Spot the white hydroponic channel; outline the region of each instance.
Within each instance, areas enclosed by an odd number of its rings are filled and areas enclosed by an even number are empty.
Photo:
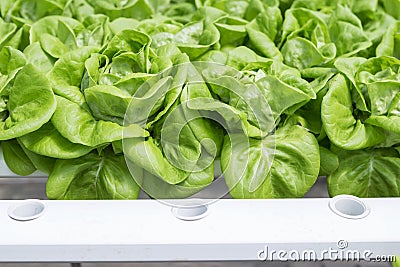
[[[241,200],[225,199],[218,200],[210,204],[201,204],[191,209],[172,207],[156,200],[111,201],[60,201],[38,200],[0,200],[0,262],[91,262],[108,261],[113,262],[142,261],[225,261],[270,259],[283,260],[279,252],[287,253],[285,257],[307,257],[310,253],[319,259],[332,259],[332,253],[341,257],[357,257],[369,259],[380,256],[400,254],[400,214],[397,209],[400,205],[400,198],[388,198],[360,199],[349,196],[340,196],[335,198],[301,199]],[[0,176],[7,177],[12,175],[0,157]],[[177,206],[183,203],[178,201]]]

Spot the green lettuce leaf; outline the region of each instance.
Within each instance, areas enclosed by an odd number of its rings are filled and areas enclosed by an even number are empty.
[[[231,194],[234,198],[278,198],[301,197],[309,190],[316,180],[319,171],[320,159],[318,144],[314,136],[299,126],[291,126],[289,127],[279,128],[274,135],[266,137],[260,140],[254,139],[249,139],[243,135],[231,135],[231,139],[226,135],[221,156],[221,165],[225,179]]]
[[[332,174],[328,176],[328,187],[330,195],[334,196],[340,194],[349,194],[361,197],[398,197],[400,194],[400,180],[398,174],[398,170],[400,163],[399,155],[395,149],[372,149],[352,151],[342,151],[339,154],[339,167]]]
[[[10,139],[12,140],[2,141],[1,146],[3,153],[5,162],[10,170],[16,174],[23,176],[31,175],[35,170],[36,172],[36,168],[22,148],[18,143],[16,139]]]
[[[55,97],[51,88],[50,83],[45,76],[41,73],[33,66],[29,64],[24,66],[16,76],[13,86],[10,91],[7,107],[8,117],[0,121],[0,140],[7,140],[22,136],[38,129],[43,125],[50,120],[56,108],[56,104]]]
[[[353,150],[365,148],[374,146],[385,141],[385,134],[382,129],[368,124],[364,124],[361,118],[354,117],[353,103],[349,89],[348,82],[343,75],[338,74],[330,81],[330,88],[322,101],[321,116],[325,131],[332,143],[344,149]]]
[[[49,121],[38,130],[18,138],[18,141],[26,148],[30,151],[40,155],[55,158],[65,159],[76,158],[84,155],[90,152],[93,148],[79,144],[73,143],[68,140],[61,135],[54,127]]]
[[[47,182],[46,188],[46,192],[49,199],[137,199],[140,189],[131,175],[122,155],[115,155],[112,151],[106,150],[100,155],[95,153],[91,153],[76,159],[61,159],[57,160]]]

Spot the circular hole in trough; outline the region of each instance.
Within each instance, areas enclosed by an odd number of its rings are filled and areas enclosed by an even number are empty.
[[[360,199],[354,196],[348,195],[338,195],[340,196],[336,196],[330,200],[329,205],[331,210],[338,215],[345,218],[354,219],[360,219],[365,217],[369,215],[370,210],[368,206]]]
[[[44,213],[45,209],[45,205],[42,203],[38,201],[34,200],[27,200],[23,202],[15,205],[14,205],[9,208],[8,213],[9,217],[15,220],[22,221],[27,221],[35,219],[39,217]]]
[[[175,203],[176,206],[172,208],[172,211],[173,215],[179,219],[187,221],[192,221],[201,219],[207,216],[209,210],[207,205],[202,203],[202,201],[194,199],[189,199],[187,200],[183,200]]]

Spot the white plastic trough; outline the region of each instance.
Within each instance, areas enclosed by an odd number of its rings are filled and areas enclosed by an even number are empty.
[[[348,195],[336,198],[304,199],[242,200],[222,199],[206,205],[200,205],[194,209],[174,208],[155,200],[111,201],[0,200],[0,262],[129,262],[152,261],[234,261],[267,259],[280,260],[285,259],[277,253],[281,250],[296,256],[295,250],[300,254],[306,251],[313,251],[318,259],[332,259],[326,250],[334,250],[343,253],[358,251],[360,257],[370,260],[378,256],[400,254],[400,198],[357,199]],[[0,158],[0,176],[12,176]]]
[[[329,205],[330,199],[245,200],[234,200],[224,199],[209,205],[206,216],[194,221],[178,219],[171,208],[154,200],[120,201],[0,201],[0,262],[38,262],[161,261],[207,261],[258,260],[267,245],[269,253],[273,250],[297,251],[312,250],[318,255],[329,249],[344,250],[371,251],[375,255],[393,255],[400,254],[400,232],[399,225],[400,217],[395,208],[400,206],[400,199],[361,199],[371,210],[365,218],[352,219],[341,216],[332,211]],[[350,208],[346,212],[359,214],[358,208]],[[329,255],[325,255],[324,259],[329,259]]]

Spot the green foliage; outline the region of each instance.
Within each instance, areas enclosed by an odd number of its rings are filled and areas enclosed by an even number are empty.
[[[214,160],[220,160],[231,195],[236,198],[268,198],[301,197],[308,191],[319,175],[327,175],[330,195],[345,193],[365,197],[400,196],[400,20],[400,0],[296,0],[292,1],[264,0],[125,0],[1,0],[0,5],[0,141],[6,163],[14,173],[26,176],[37,170],[50,174],[46,192],[51,199],[137,199],[140,187],[154,198],[179,198],[191,196],[214,182]]]

